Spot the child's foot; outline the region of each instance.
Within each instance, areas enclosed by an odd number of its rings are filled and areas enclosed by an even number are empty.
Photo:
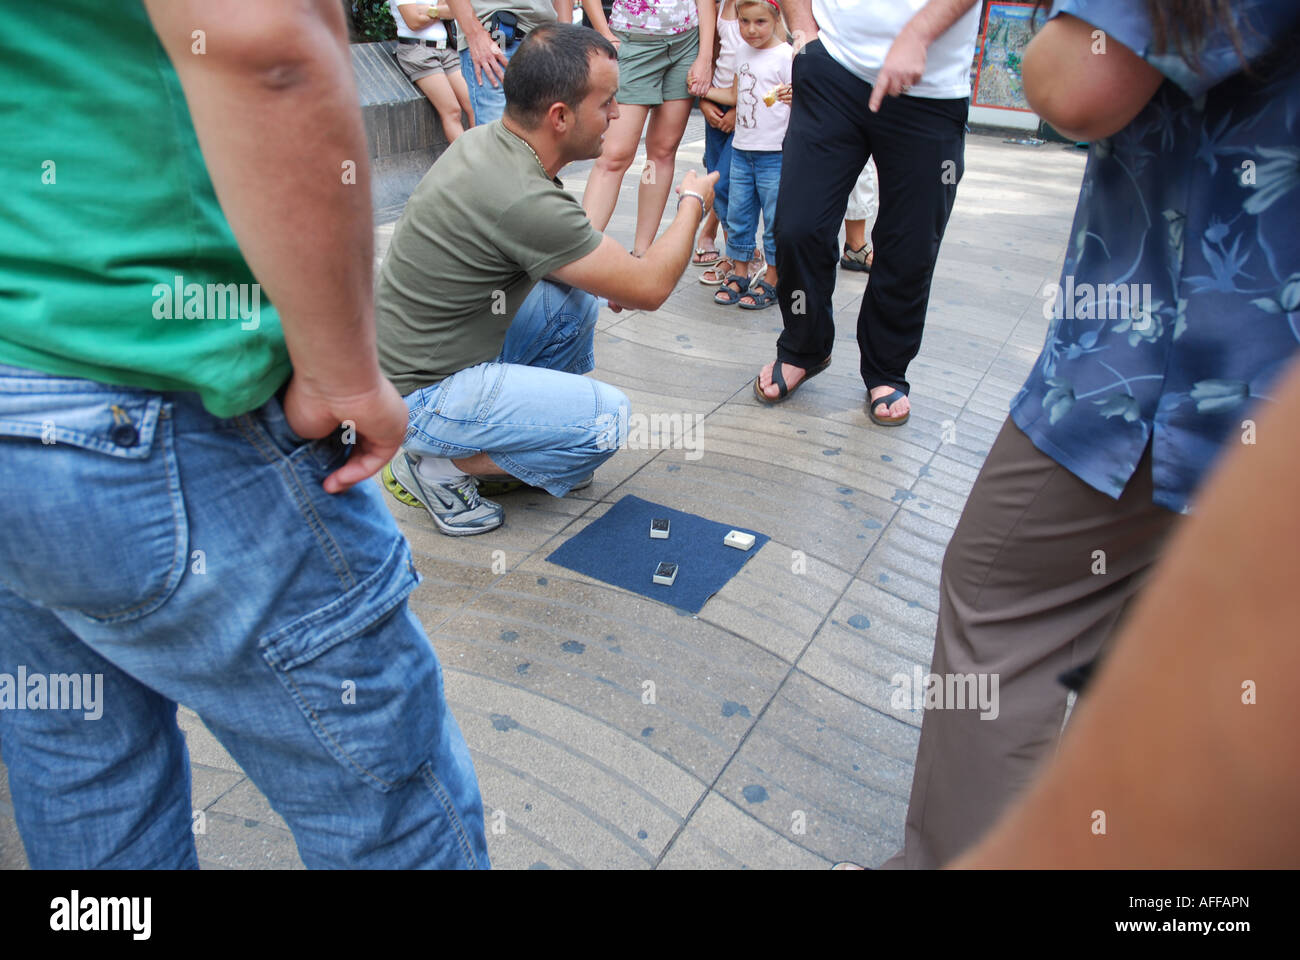
[[[750,287],[750,276],[732,273],[714,296],[715,302],[724,305],[735,305]]]
[[[721,285],[735,268],[735,262],[723,256],[716,264],[702,273],[699,278],[700,284],[715,286]]]

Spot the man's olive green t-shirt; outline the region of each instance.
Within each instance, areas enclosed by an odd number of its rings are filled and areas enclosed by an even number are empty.
[[[108,5],[79,0],[48,4],[25,2],[0,3],[0,362],[62,376],[157,390],[196,391],[209,412],[226,418],[261,406],[291,374],[291,367],[279,319],[246,263],[216,197],[177,76],[139,0]]]
[[[593,252],[602,241],[577,199],[547,175],[529,145],[498,122],[471,129],[457,139],[430,169],[408,201],[379,272],[376,313],[379,356],[382,370],[404,396],[469,367],[498,358],[513,316],[537,282],[548,274]]]

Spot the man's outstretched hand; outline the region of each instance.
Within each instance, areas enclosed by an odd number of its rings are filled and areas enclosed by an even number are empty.
[[[355,433],[348,461],[324,480],[322,487],[330,494],[340,493],[376,474],[397,452],[405,436],[408,420],[408,411],[405,403],[389,381],[379,374],[370,388],[362,392],[343,395],[316,386],[294,374],[285,396],[283,406],[288,425],[304,439],[315,439],[326,436],[346,423]]]

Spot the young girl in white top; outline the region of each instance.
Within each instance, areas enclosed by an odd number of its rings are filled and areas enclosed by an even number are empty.
[[[778,0],[737,0],[736,12],[744,45],[738,51],[732,93],[737,107],[727,210],[728,233],[727,254],[736,267],[714,299],[724,305],[737,304],[743,309],[762,309],[777,303],[776,285],[778,278],[774,234],[775,211],[781,171],[781,152],[790,113],[793,47],[784,41],[785,29]],[[763,244],[767,265],[762,277],[750,277],[750,266],[755,254],[753,242],[760,208],[764,223]]]
[[[715,101],[707,95],[700,99],[700,109],[706,121],[704,159],[706,173],[719,171],[719,178],[714,190],[714,205],[701,226],[692,263],[710,268],[701,278],[702,283],[719,286],[734,265],[723,258],[716,246],[717,227],[726,223],[726,206],[730,173],[732,137],[735,124],[734,98],[729,102]],[[718,5],[714,67],[711,90],[730,91],[733,86],[736,54],[743,44],[736,15],[735,0],[723,0]]]

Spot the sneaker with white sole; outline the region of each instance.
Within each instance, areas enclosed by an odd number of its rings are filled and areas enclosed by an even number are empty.
[[[505,511],[498,503],[480,498],[475,477],[467,476],[455,483],[439,484],[420,479],[405,451],[399,453],[387,471],[403,491],[425,508],[440,531],[450,536],[467,536],[488,532],[502,525]]]

